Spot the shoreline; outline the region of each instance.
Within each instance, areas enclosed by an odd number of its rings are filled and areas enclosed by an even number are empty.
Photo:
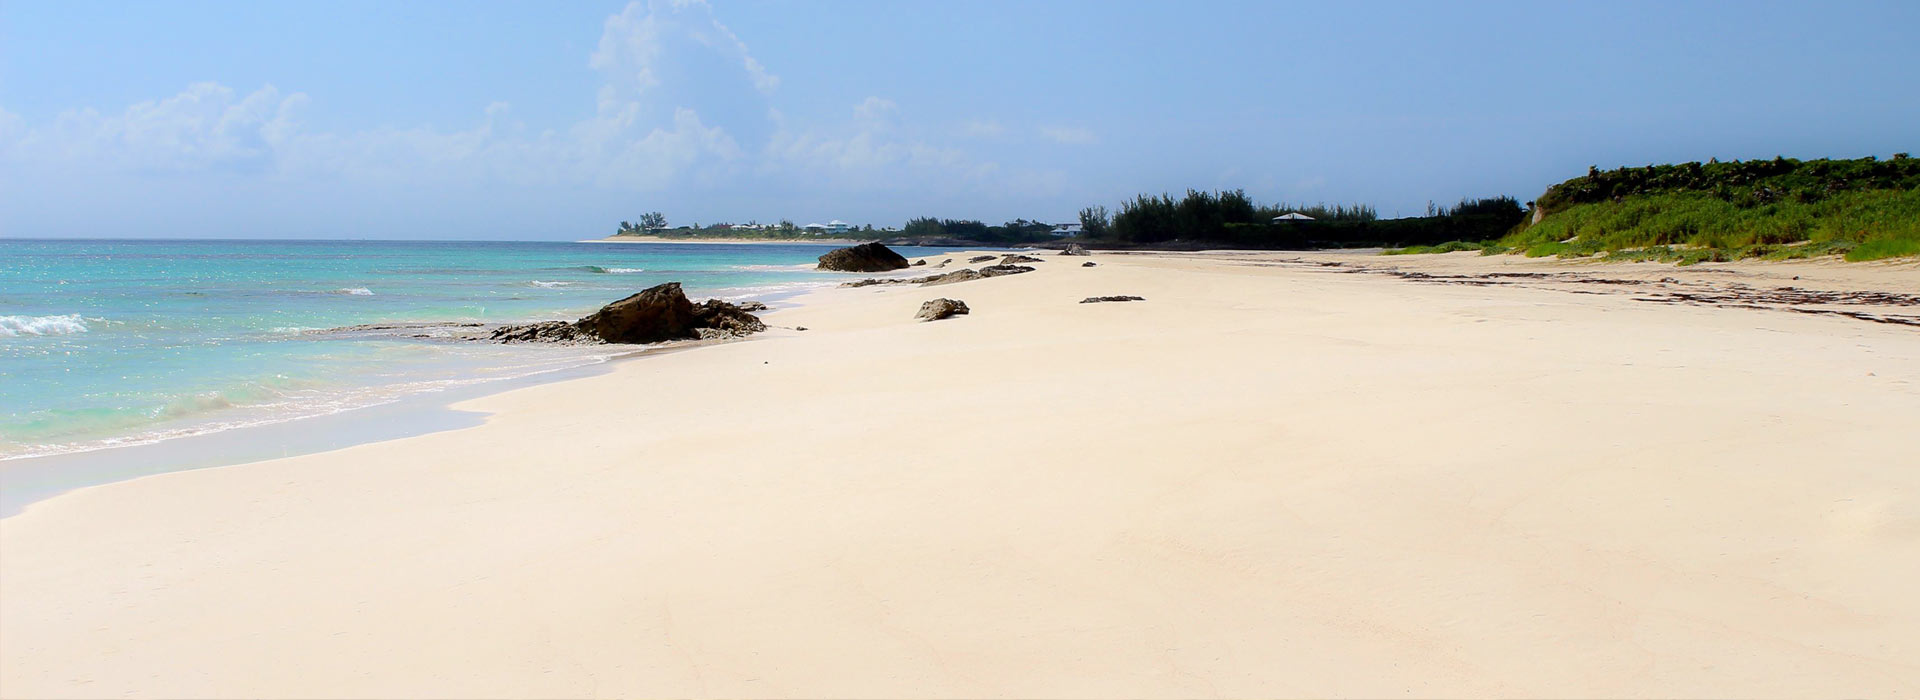
[[[1751,266],[1596,270],[1641,284],[1595,283],[1592,267],[1330,254],[1221,253],[1046,256],[1036,272],[951,285],[809,289],[762,317],[797,330],[604,366],[605,372],[452,402],[478,424],[283,459],[155,475],[68,491],[0,520],[0,637],[34,641],[0,649],[0,683],[19,695],[514,695],[978,696],[1898,694],[1920,688],[1920,606],[1902,593],[1920,549],[1899,417],[1920,410],[1920,332],[1862,319],[1642,298],[1745,286],[1911,288],[1920,267]],[[963,298],[972,314],[930,324],[910,320],[921,300]],[[1081,305],[1080,298],[1123,293],[1146,301]]]
[[[160,437],[140,433],[99,437],[80,449],[0,459],[0,518],[16,515],[35,502],[74,490],[174,472],[230,466],[277,458],[294,457],[477,425],[475,417],[454,408],[455,404],[529,387],[602,375],[621,363],[724,343],[754,340],[756,336],[742,339],[680,341],[642,345],[604,345],[608,354],[599,359],[510,377],[455,377],[449,387],[424,390],[390,399],[328,412],[299,414]],[[776,310],[790,306],[793,299],[820,289],[810,283],[753,298]],[[770,324],[768,334],[783,330]]]
[[[834,245],[838,246],[855,245],[871,241],[866,240],[822,238],[818,239],[792,240],[749,238],[679,238],[648,236],[612,236],[604,238],[574,241],[580,243],[664,243],[687,244],[738,244],[761,245]]]

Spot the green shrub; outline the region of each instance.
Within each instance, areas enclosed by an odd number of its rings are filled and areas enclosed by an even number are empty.
[[[1845,252],[1845,261],[1856,262],[1897,257],[1920,256],[1920,238],[1881,238],[1862,241]]]

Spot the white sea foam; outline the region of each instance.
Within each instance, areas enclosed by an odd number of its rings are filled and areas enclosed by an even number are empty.
[[[63,335],[88,332],[88,328],[80,315],[76,314],[66,315],[28,316],[9,315],[0,317],[0,337],[37,336]]]
[[[554,288],[571,285],[573,282],[561,281],[549,281],[533,280],[529,283],[533,286],[544,288]]]
[[[367,288],[342,288],[334,291],[337,293],[358,296],[371,296],[375,293]]]
[[[613,274],[628,274],[644,272],[646,270],[642,268],[609,267],[605,269],[606,273]]]

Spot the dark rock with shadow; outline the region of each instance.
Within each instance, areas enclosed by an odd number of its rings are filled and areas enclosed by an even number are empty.
[[[984,255],[982,256],[976,256],[968,259],[968,264],[974,264],[991,261],[996,259],[996,256],[990,255]]]
[[[993,277],[1031,272],[1037,269],[1030,266],[1005,264],[1000,264],[981,268],[978,273],[983,277]]]
[[[718,299],[710,299],[694,307],[695,331],[702,339],[712,339],[741,337],[766,330],[767,326],[757,317],[738,306]]]
[[[1124,295],[1118,296],[1102,296],[1090,297],[1083,299],[1080,303],[1084,304],[1091,303],[1144,301],[1144,297]]]
[[[964,302],[959,300],[943,298],[939,298],[924,302],[915,317],[923,322],[945,319],[953,316],[969,314],[970,310]]]
[[[866,243],[858,245],[834,250],[819,256],[817,269],[850,272],[881,272],[907,268],[911,265],[903,256],[879,243]]]
[[[961,269],[947,273],[914,280],[924,286],[932,286],[976,280],[982,278],[982,274],[970,269]]]
[[[489,340],[505,343],[527,342],[641,344],[677,340],[734,338],[765,330],[766,326],[758,318],[739,306],[720,300],[709,300],[696,305],[687,299],[679,283],[669,281],[607,305],[598,311],[574,322],[552,321],[499,327],[490,334]]]
[[[1091,253],[1079,244],[1075,243],[1069,243],[1065,249],[1061,251],[1058,255],[1065,256],[1089,256]]]
[[[1091,262],[1093,261],[1083,262],[1082,267],[1095,267],[1097,263]]]
[[[1041,258],[1018,254],[1010,254],[1001,258],[999,264],[1002,265],[1009,265],[1025,263],[1037,263],[1044,262]]]

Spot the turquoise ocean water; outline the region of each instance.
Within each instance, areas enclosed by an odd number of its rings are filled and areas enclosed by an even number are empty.
[[[0,239],[0,460],[133,444],[348,410],[442,389],[598,363],[632,348],[513,346],[315,332],[343,326],[389,322],[498,322],[576,318],[608,302],[664,281],[681,281],[692,298],[769,299],[855,277],[811,270],[825,246],[452,242],[287,241],[69,241]],[[907,256],[936,251],[905,248]]]

